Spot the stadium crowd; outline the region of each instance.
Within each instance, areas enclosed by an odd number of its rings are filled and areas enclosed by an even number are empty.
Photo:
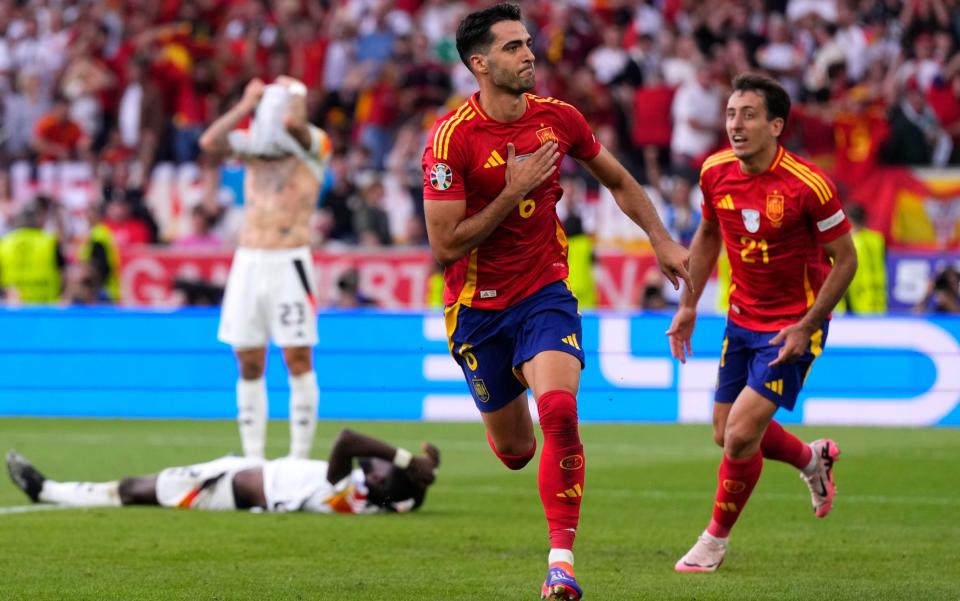
[[[102,294],[83,287],[98,270],[87,265],[92,254],[108,262],[93,233],[108,231],[117,247],[151,242],[192,249],[233,247],[237,230],[236,166],[221,166],[200,153],[197,141],[207,124],[239,98],[247,80],[289,74],[307,85],[310,120],[327,130],[335,149],[312,228],[315,243],[368,247],[426,244],[421,196],[423,136],[436,118],[474,91],[474,81],[457,55],[453,39],[460,18],[481,3],[434,0],[238,0],[88,1],[22,0],[0,6],[0,91],[3,109],[0,148],[0,235],[33,221],[58,236],[74,275],[68,278],[67,295]],[[701,161],[725,143],[723,103],[733,75],[758,70],[778,77],[795,102],[784,144],[821,164],[841,186],[857,181],[878,164],[960,166],[960,3],[955,0],[538,0],[522,3],[537,55],[537,94],[561,98],[580,108],[604,145],[646,186],[672,233],[687,244],[699,222],[697,176]],[[606,212],[612,202],[571,160],[564,164],[565,212],[579,215],[585,231],[606,242],[632,243],[641,233]],[[65,193],[67,182],[81,182],[79,193]]]

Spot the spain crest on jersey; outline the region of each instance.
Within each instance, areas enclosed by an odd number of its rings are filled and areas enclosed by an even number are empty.
[[[783,196],[775,191],[773,194],[769,194],[766,199],[766,217],[772,222],[775,227],[779,227],[784,216],[785,200]]]
[[[746,229],[749,233],[755,233],[759,231],[760,225],[760,211],[753,209],[742,209],[741,213],[744,225]]]
[[[445,163],[436,163],[432,168],[430,172],[430,182],[433,188],[442,191],[449,189],[451,187],[453,180],[452,170]]]
[[[551,127],[546,127],[541,129],[537,130],[536,134],[542,145],[552,141],[558,144],[560,143],[559,139]]]

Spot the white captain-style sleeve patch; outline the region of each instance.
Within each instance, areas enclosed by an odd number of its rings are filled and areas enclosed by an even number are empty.
[[[845,219],[845,215],[842,209],[839,210],[831,216],[827,218],[817,222],[817,227],[820,232],[824,232],[839,224]]]

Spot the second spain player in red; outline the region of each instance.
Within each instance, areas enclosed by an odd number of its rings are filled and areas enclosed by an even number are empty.
[[[431,250],[444,267],[446,318],[450,349],[461,368],[485,425],[492,450],[509,469],[522,469],[533,457],[537,448],[525,390],[533,390],[544,440],[537,482],[549,529],[548,573],[540,592],[545,599],[579,600],[583,591],[574,576],[572,551],[585,487],[585,453],[579,435],[576,397],[584,358],[577,301],[564,282],[568,272],[566,236],[554,208],[562,193],[557,170],[564,155],[573,158],[610,190],[622,210],[647,232],[663,272],[676,286],[682,278],[689,283],[687,250],[672,241],[639,184],[595,139],[583,116],[571,104],[530,94],[536,84],[532,41],[516,5],[499,4],[466,16],[457,31],[457,52],[478,81],[479,91],[439,121],[429,135],[423,157],[425,213]]]
[[[856,271],[857,261],[848,223],[832,183],[817,167],[785,150],[778,141],[790,112],[790,97],[776,81],[756,74],[737,77],[726,110],[726,129],[732,148],[709,157],[701,168],[702,220],[691,247],[691,273],[695,290],[685,290],[668,333],[673,355],[683,362],[689,353],[700,292],[724,244],[731,266],[730,310],[721,350],[713,416],[714,439],[723,449],[711,522],[695,544],[674,566],[678,572],[714,572],[725,557],[728,537],[759,479],[764,458],[784,462],[796,467],[809,488],[815,516],[824,518],[832,507],[835,490],[832,467],[839,453],[834,441],[823,438],[807,445],[772,419],[778,408],[792,411],[807,374],[826,344],[830,313],[847,288]]]

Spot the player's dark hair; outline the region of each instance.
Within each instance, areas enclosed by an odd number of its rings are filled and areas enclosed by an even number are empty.
[[[848,218],[854,225],[863,226],[866,222],[866,212],[863,206],[859,204],[852,204],[847,207],[846,211]]]
[[[733,92],[754,92],[763,97],[768,122],[778,118],[782,119],[785,127],[791,107],[791,103],[789,95],[779,82],[768,76],[752,73],[738,75],[732,82]]]
[[[500,3],[479,11],[468,14],[459,24],[456,36],[456,45],[458,53],[463,63],[472,71],[470,57],[477,52],[486,53],[494,39],[491,29],[493,25],[501,21],[522,21],[521,9],[517,5],[506,3]]]
[[[424,502],[428,486],[411,479],[408,471],[394,466],[390,470],[383,485],[371,486],[368,482],[368,492],[367,501],[389,511],[397,511],[395,504],[409,501],[413,501],[411,511],[419,508]],[[440,452],[434,445],[427,445],[425,452],[433,461],[436,468],[440,466]],[[360,458],[358,462],[366,474],[373,470],[371,458]]]

